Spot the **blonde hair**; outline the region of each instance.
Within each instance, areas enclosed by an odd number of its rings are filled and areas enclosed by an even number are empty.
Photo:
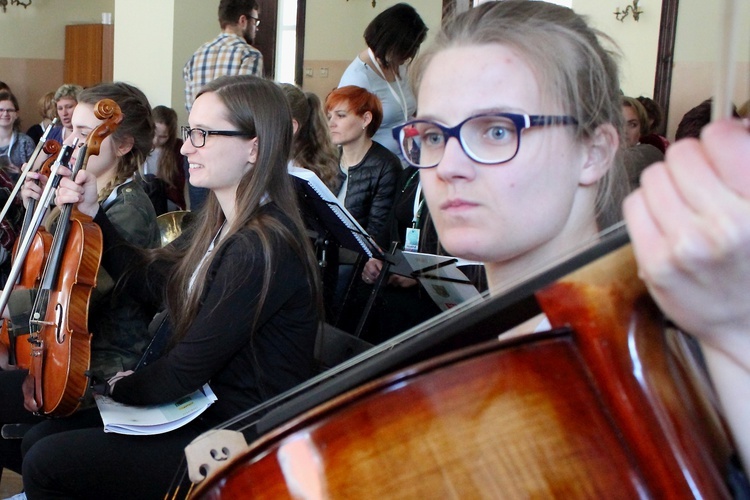
[[[566,113],[577,119],[575,135],[578,140],[592,137],[599,126],[610,123],[622,135],[623,121],[620,99],[618,68],[614,50],[604,48],[599,40],[605,40],[614,47],[614,42],[602,33],[589,27],[583,18],[567,8],[543,2],[519,0],[486,3],[448,20],[432,44],[419,55],[410,68],[411,83],[417,96],[423,73],[435,55],[446,49],[457,46],[500,44],[508,46],[524,57],[536,75],[546,104],[560,104]],[[629,188],[619,152],[612,166],[598,184],[596,203],[596,216],[599,227],[604,228],[621,219],[621,202]]]

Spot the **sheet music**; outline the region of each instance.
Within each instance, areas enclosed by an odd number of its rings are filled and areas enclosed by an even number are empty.
[[[473,284],[459,268],[459,266],[480,265],[482,264],[453,257],[414,252],[402,251],[404,259],[411,271],[409,276],[417,279],[440,309],[444,311],[472,298],[479,296],[479,292]],[[400,271],[404,271],[404,266],[399,266]]]
[[[342,247],[360,253],[364,253],[369,257],[373,257],[374,251],[382,255],[382,251],[366,231],[346,209],[325,184],[312,171],[302,168],[289,165],[288,172],[295,177],[305,182],[305,186],[314,191],[332,214],[341,222],[345,231],[336,231],[336,227],[327,227],[337,238]]]

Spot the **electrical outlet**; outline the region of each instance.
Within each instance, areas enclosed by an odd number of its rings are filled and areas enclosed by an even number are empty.
[[[329,72],[329,68],[325,67],[321,67],[323,68],[320,68],[320,77],[323,78],[328,78]]]
[[[314,75],[314,73],[313,68],[309,67],[306,67],[304,71],[306,77],[313,77]]]

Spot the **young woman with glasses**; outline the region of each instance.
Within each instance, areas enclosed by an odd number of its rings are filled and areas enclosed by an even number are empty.
[[[79,426],[84,429],[62,433],[54,421],[25,437],[24,484],[29,499],[52,496],[81,497],[162,498],[182,459],[184,447],[200,433],[297,384],[313,374],[313,349],[318,326],[319,295],[314,256],[308,245],[287,166],[292,138],[291,116],[284,94],[275,83],[248,75],[215,79],[200,92],[191,110],[183,152],[190,162],[191,182],[212,191],[195,224],[169,246],[147,254],[125,246],[95,200],[94,178],[86,172],[80,173],[74,182],[65,178],[58,191],[58,203],[74,203],[83,212],[95,217],[104,234],[104,264],[121,279],[120,286],[139,290],[143,301],[156,305],[166,302],[172,332],[167,352],[138,371],[120,373],[107,384],[113,400],[132,405],[150,405],[172,402],[209,384],[218,399],[201,417],[170,433],[147,436],[130,436],[104,433],[97,414]],[[126,471],[138,471],[137,481]],[[78,472],[72,481],[72,467]]]
[[[418,102],[418,117],[393,131],[408,162],[419,168],[427,202],[442,244],[453,255],[485,262],[490,287],[496,289],[581,245],[618,218],[621,188],[626,185],[618,155],[622,125],[617,64],[599,40],[605,39],[571,10],[546,3],[509,0],[484,4],[452,20],[412,67]],[[640,188],[625,201],[625,215],[642,278],[665,313],[680,326],[699,339],[744,460],[750,460],[750,436],[746,424],[750,411],[747,389],[750,385],[750,316],[745,294],[750,285],[750,136],[747,125],[729,121],[712,124],[699,140],[680,141],[669,148],[665,163],[658,163],[645,171]]]
[[[10,92],[2,91],[0,95],[0,168],[10,175],[11,179],[15,180],[22,165],[30,158],[35,146],[34,141],[27,135],[20,131],[20,120],[18,116],[18,101]]]
[[[428,206],[443,246],[451,254],[485,263],[490,289],[521,277],[592,238],[619,217],[619,205],[626,185],[617,156],[622,119],[616,63],[581,19],[569,10],[531,2],[527,5],[505,2],[477,7],[448,26],[411,66],[418,97],[418,117],[393,131],[408,162],[421,169],[421,179]]]

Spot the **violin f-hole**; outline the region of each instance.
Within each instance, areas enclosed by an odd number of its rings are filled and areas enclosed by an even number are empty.
[[[65,340],[65,335],[62,329],[62,320],[63,316],[62,311],[62,306],[59,302],[55,306],[55,322],[56,340],[58,344],[63,344]]]

